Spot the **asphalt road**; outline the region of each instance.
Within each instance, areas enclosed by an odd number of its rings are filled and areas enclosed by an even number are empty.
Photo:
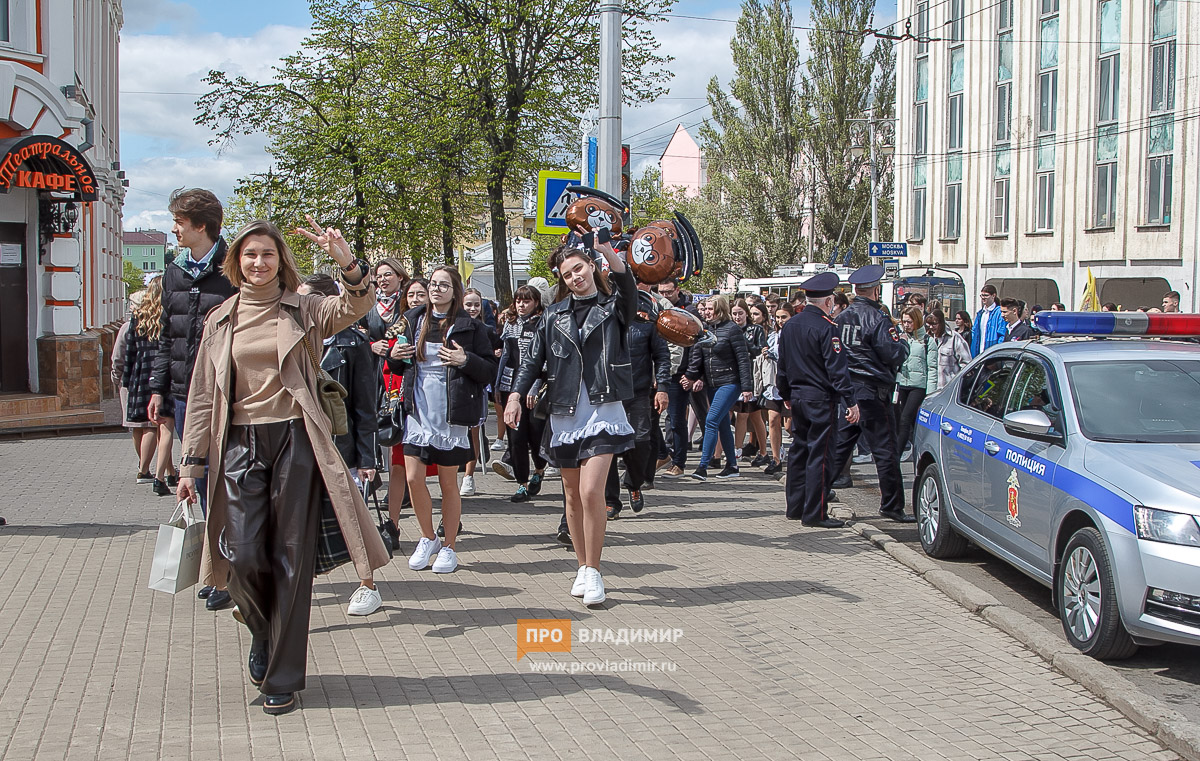
[[[1168,704],[1191,721],[1200,722],[1200,647],[1171,644],[1142,648],[1129,660],[1107,662],[1142,690]],[[1014,568],[972,544],[966,555],[956,560],[933,560],[938,564],[996,597],[1003,604],[1029,617],[1065,641],[1058,615],[1051,603],[1050,590]],[[879,527],[897,540],[922,552],[916,524],[901,524],[879,517],[877,481],[872,465],[853,467],[855,488],[838,491],[839,500],[851,507],[859,518]],[[908,500],[910,504],[913,466],[907,463],[903,465]]]

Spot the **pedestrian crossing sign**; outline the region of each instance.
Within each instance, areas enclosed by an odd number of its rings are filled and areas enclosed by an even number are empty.
[[[579,196],[566,190],[568,186],[580,184],[580,173],[549,170],[543,170],[538,173],[538,186],[536,232],[544,234],[556,234],[569,232],[565,217],[567,206]]]

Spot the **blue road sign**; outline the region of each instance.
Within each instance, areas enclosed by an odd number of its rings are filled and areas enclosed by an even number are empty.
[[[538,175],[538,193],[536,227],[537,232],[548,234],[568,232],[565,216],[566,207],[576,198],[576,194],[565,191],[569,185],[577,185],[581,182],[579,173],[543,170]]]
[[[907,257],[907,243],[903,242],[870,242],[869,247],[869,256],[874,257],[900,258]]]

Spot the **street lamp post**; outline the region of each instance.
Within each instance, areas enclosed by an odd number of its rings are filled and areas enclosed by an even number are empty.
[[[876,118],[873,108],[871,117],[859,119],[848,119],[852,123],[865,123],[867,130],[867,151],[861,144],[851,144],[851,154],[857,158],[862,156],[864,152],[869,152],[871,203],[871,241],[879,241],[878,202],[878,168],[876,150],[876,126],[882,124],[893,125],[897,121],[893,118]],[[894,149],[893,145],[889,143],[881,148],[886,155],[891,155]]]

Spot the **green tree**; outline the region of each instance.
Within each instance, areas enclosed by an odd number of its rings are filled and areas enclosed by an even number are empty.
[[[880,104],[873,116],[877,119],[889,114],[894,93],[894,54],[890,46],[867,46],[867,37],[858,32],[872,27],[875,0],[813,0],[811,14],[812,29],[809,34],[808,76],[803,82],[803,91],[811,117],[804,135],[813,155],[818,197],[815,238],[823,257],[834,246],[855,247],[857,263],[865,260],[865,244],[869,234],[870,174],[867,157],[853,157],[851,146],[866,139],[866,129],[850,120],[872,117],[871,103]],[[891,60],[891,74],[875,75],[884,56]],[[889,168],[880,161],[881,174],[890,173]],[[881,139],[885,130],[878,130],[876,139]],[[881,218],[881,230],[886,228]]]
[[[554,162],[556,156],[570,156],[576,143],[577,116],[597,99],[598,40],[594,0],[395,0],[421,28],[421,37],[447,61],[442,69],[452,72],[461,97],[451,100],[462,103],[482,143],[483,183],[486,193],[497,294],[502,303],[511,299],[505,197],[516,194],[536,170]],[[625,99],[629,102],[656,98],[669,74],[664,67],[668,60],[658,54],[658,43],[646,23],[661,19],[674,0],[628,0],[625,5],[623,71]]]
[[[272,81],[258,82],[213,70],[205,81],[214,88],[199,100],[197,122],[215,130],[214,142],[226,143],[246,133],[266,133],[275,163],[272,179],[243,178],[244,192],[261,199],[261,190],[269,191],[271,217],[283,227],[293,226],[307,213],[316,213],[324,222],[342,227],[359,257],[372,253],[407,256],[418,272],[429,255],[451,260],[456,235],[481,208],[470,203],[470,140],[461,111],[455,119],[447,90],[453,80],[410,21],[397,16],[396,9],[361,0],[312,0],[313,30],[298,53],[283,58]]]
[[[124,282],[126,290],[126,296],[145,287],[145,272],[128,260],[123,261],[123,268],[122,281]]]
[[[784,0],[744,0],[733,39],[729,43],[736,72],[726,93],[714,77],[707,90],[713,117],[699,130],[708,164],[709,183],[703,194],[710,204],[716,204],[728,235],[737,241],[737,246],[714,249],[705,262],[723,272],[756,276],[769,276],[777,265],[800,261],[806,189],[801,169],[805,151],[804,137],[808,118],[798,84],[803,63],[794,30],[790,3]]]
[[[682,187],[663,187],[661,172],[657,167],[647,166],[641,175],[633,179],[630,188],[630,203],[632,220],[634,229],[641,227],[654,220],[674,220],[674,211],[683,211],[688,203],[686,194]]]

